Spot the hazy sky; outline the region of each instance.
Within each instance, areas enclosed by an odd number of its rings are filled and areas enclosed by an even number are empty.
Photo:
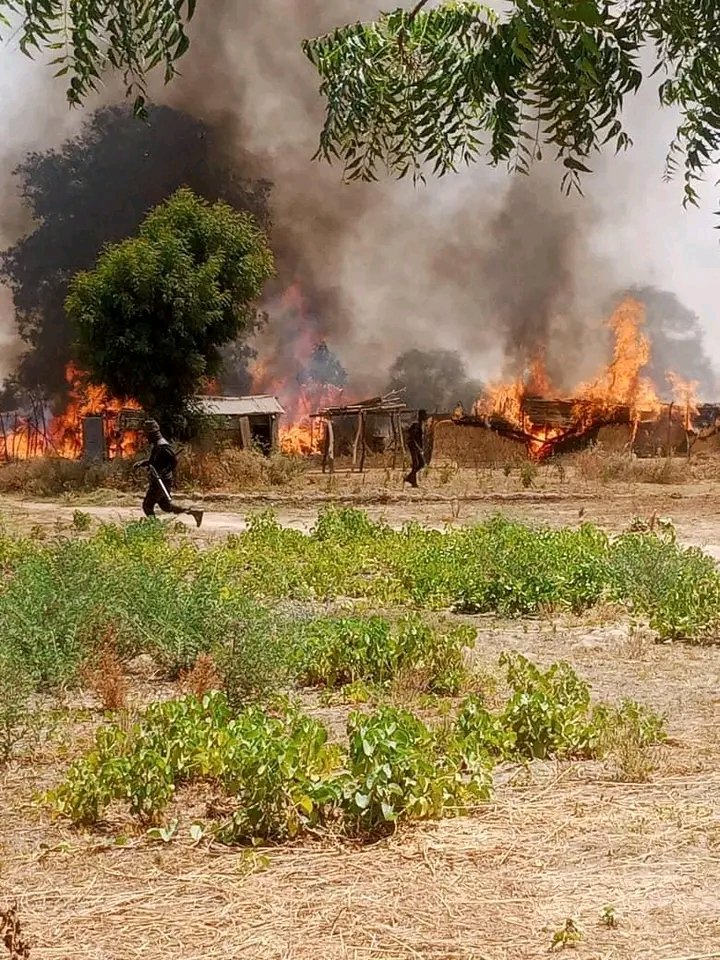
[[[672,134],[673,118],[658,109],[653,87],[628,109],[628,126],[637,146],[619,158],[609,154],[586,184],[587,201],[601,212],[600,221],[592,233],[592,244],[606,259],[620,283],[656,284],[673,292],[700,317],[707,336],[707,352],[720,368],[720,232],[713,230],[720,189],[712,186],[715,177],[709,176],[702,209],[683,210],[681,202],[681,183],[662,183],[663,159]],[[0,236],[3,246],[24,226],[20,210],[7,185],[10,171],[24,151],[56,145],[79,127],[83,113],[66,108],[61,80],[52,81],[46,68],[23,57],[12,40],[0,48],[0,99],[4,110],[3,139],[0,148],[0,171],[2,175],[5,234]],[[460,211],[466,191],[486,191],[500,185],[503,174],[475,167],[454,178],[418,188],[417,207],[439,204],[452,211],[454,203]],[[12,359],[7,333],[11,322],[11,305],[0,290],[0,375],[6,372]],[[397,184],[396,189],[407,200],[410,184]],[[312,165],[308,162],[308,177],[313,177]],[[470,371],[485,376],[489,370]],[[303,56],[295,49],[288,56]]]

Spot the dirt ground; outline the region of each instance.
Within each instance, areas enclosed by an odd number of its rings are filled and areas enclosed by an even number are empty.
[[[642,630],[600,609],[581,619],[499,621],[477,617],[479,658],[492,665],[501,651],[514,647],[542,664],[565,658],[592,684],[595,697],[617,700],[630,696],[667,715],[670,741],[652,754],[653,771],[649,783],[624,783],[610,766],[595,763],[545,764],[501,771],[493,801],[469,816],[410,828],[373,845],[356,846],[325,840],[267,851],[233,852],[195,847],[182,840],[165,845],[137,837],[118,847],[110,834],[74,832],[51,820],[33,800],[38,791],[56,782],[100,715],[96,708],[80,713],[68,699],[52,736],[0,774],[0,902],[16,899],[36,960],[167,960],[528,960],[548,956],[553,936],[571,917],[584,939],[569,953],[583,960],[709,960],[720,957],[720,648],[654,644]],[[525,491],[499,478],[495,489],[428,487],[418,493],[312,489],[272,498],[281,521],[304,529],[311,525],[322,502],[343,497],[396,525],[412,518],[435,526],[467,522],[496,513],[563,525],[589,520],[611,530],[623,529],[634,516],[670,516],[683,542],[702,546],[720,559],[720,486],[712,480],[678,486],[582,487],[558,482]],[[105,495],[59,503],[1,502],[0,515],[7,529],[71,528],[73,512],[79,508],[101,521],[138,516],[133,498]],[[270,502],[266,495],[206,500],[207,519],[198,536],[212,537],[243,529],[245,514]],[[602,921],[611,906],[618,923],[613,927]]]
[[[586,520],[614,533],[626,528],[633,518],[669,517],[675,523],[679,538],[688,545],[699,546],[720,560],[720,457],[716,465],[679,484],[625,483],[602,484],[578,479],[570,470],[560,474],[555,467],[541,467],[531,489],[524,489],[516,474],[506,477],[502,470],[458,470],[447,477],[440,471],[431,471],[416,492],[403,487],[401,474],[372,469],[364,475],[338,473],[332,480],[313,470],[288,487],[233,493],[178,494],[176,500],[203,506],[206,512],[201,531],[196,535],[203,539],[244,530],[247,515],[271,507],[282,524],[307,531],[315,522],[319,510],[328,504],[362,507],[371,516],[397,527],[410,520],[439,528],[478,521],[498,513],[528,522],[573,525]],[[67,496],[60,500],[42,502],[5,496],[0,499],[0,523],[17,532],[39,527],[48,531],[68,526],[76,509],[89,514],[99,522],[125,521],[141,517],[140,496],[102,489],[91,494]],[[180,519],[194,529],[194,523],[188,518]]]

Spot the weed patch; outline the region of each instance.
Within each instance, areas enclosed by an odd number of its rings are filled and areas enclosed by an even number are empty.
[[[423,609],[524,616],[558,610],[580,612],[605,601],[623,606],[662,639],[707,641],[715,639],[720,621],[720,576],[712,559],[697,550],[679,547],[670,529],[632,532],[613,539],[588,524],[576,529],[534,528],[496,518],[480,525],[441,532],[411,524],[397,532],[354,510],[327,510],[309,535],[281,528],[271,513],[254,516],[247,532],[205,550],[156,524],[141,522],[121,527],[103,526],[82,539],[0,539],[0,622],[4,625],[0,648],[40,687],[72,682],[109,630],[113,631],[118,655],[124,659],[148,652],[171,679],[191,669],[201,654],[211,653],[228,695],[236,706],[262,697],[297,677],[304,683],[331,686],[356,681],[384,684],[403,674],[423,690],[456,693],[463,684],[462,648],[472,640],[469,631],[431,630],[415,617],[392,626],[378,617],[312,618],[299,616],[300,604],[343,597]],[[276,600],[294,601],[294,614],[283,616]]]
[[[563,663],[544,672],[516,653],[505,658],[511,695],[502,709],[492,714],[475,696],[464,699],[456,715],[430,726],[408,711],[389,706],[349,715],[346,746],[332,742],[325,727],[286,702],[267,712],[256,705],[235,711],[224,692],[152,705],[134,725],[111,724],[98,730],[94,750],[72,765],[64,782],[47,797],[57,812],[76,823],[93,824],[112,803],[121,802],[143,823],[158,823],[180,784],[205,781],[222,789],[223,800],[213,808],[212,834],[227,843],[287,840],[311,829],[335,827],[351,834],[372,835],[402,821],[455,815],[489,798],[492,766],[502,760],[531,760],[537,757],[596,756],[607,747],[613,726],[623,721],[649,742],[664,735],[662,722],[632,703],[616,708],[591,706],[588,687]]]

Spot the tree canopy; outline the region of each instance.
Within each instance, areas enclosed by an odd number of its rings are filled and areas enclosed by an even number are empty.
[[[65,367],[71,356],[72,331],[63,310],[70,279],[78,271],[91,269],[105,243],[118,242],[135,234],[146,213],[185,184],[209,201],[224,200],[237,209],[249,211],[267,229],[269,182],[245,179],[239,160],[229,160],[221,133],[185,113],[166,107],[152,107],[149,123],[138,123],[126,106],[101,109],[91,115],[79,134],[56,149],[29,154],[14,172],[33,225],[30,233],[0,255],[0,281],[7,283],[12,291],[19,333],[27,346],[16,375],[21,388],[45,397],[60,396],[66,388]]]
[[[564,187],[578,189],[593,157],[606,143],[619,151],[632,144],[621,120],[623,101],[654,75],[661,105],[679,109],[680,121],[668,154],[667,175],[684,166],[685,202],[697,202],[697,182],[720,155],[720,5],[714,0],[513,0],[501,16],[485,5],[467,0],[418,1],[411,9],[391,11],[372,22],[346,25],[325,36],[306,40],[303,48],[319,73],[327,110],[318,155],[328,160],[339,160],[348,179],[374,179],[383,169],[397,176],[447,173],[486,154],[490,162],[525,170],[549,145],[565,168]],[[163,68],[168,82],[189,46],[187,27],[197,0],[157,0],[142,5],[123,2],[68,4],[63,0],[0,0],[0,16],[21,18],[20,43],[23,51],[52,50],[58,75],[67,78],[67,96],[73,105],[84,101],[108,68],[121,71],[137,111],[144,111],[146,77],[154,68]],[[651,58],[651,70],[641,70],[641,55]]]
[[[153,210],[142,223],[136,237],[105,248],[93,271],[78,274],[71,282],[65,309],[77,333],[80,360],[94,382],[103,383],[119,398],[133,398],[171,432],[178,432],[192,407],[192,399],[204,379],[217,376],[222,364],[221,347],[254,325],[256,314],[253,304],[273,270],[273,258],[264,235],[251,215],[239,212],[222,202],[210,204],[184,188]]]

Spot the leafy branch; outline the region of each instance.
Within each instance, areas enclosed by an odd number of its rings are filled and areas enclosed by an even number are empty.
[[[177,73],[176,64],[190,47],[186,28],[195,11],[197,0],[100,0],[0,0],[0,25],[13,30],[19,18],[19,45],[22,52],[31,58],[35,53],[50,52],[56,76],[67,78],[66,95],[71,106],[79,105],[100,86],[103,74],[109,70],[118,70],[124,78],[126,96],[133,99],[135,112],[143,116],[145,112],[147,75],[158,66],[164,67],[165,83],[170,82]]]
[[[697,203],[697,182],[720,155],[720,7],[711,0],[627,0],[621,3],[592,0],[515,0],[508,15],[501,19],[485,6],[468,0],[452,0],[427,11],[421,1],[409,12],[395,10],[370,23],[354,23],[305,42],[302,48],[319,73],[326,111],[317,157],[342,163],[346,179],[375,179],[381,169],[396,177],[422,177],[426,168],[441,176],[485,156],[493,166],[504,162],[523,172],[542,155],[542,145],[550,146],[565,169],[563,187],[580,191],[582,175],[590,172],[593,157],[608,144],[621,151],[632,145],[621,120],[624,101],[646,81],[639,64],[641,53],[652,52],[654,73],[665,75],[659,89],[661,106],[680,108],[681,119],[668,156],[667,175],[673,175],[684,161],[685,203]]]

